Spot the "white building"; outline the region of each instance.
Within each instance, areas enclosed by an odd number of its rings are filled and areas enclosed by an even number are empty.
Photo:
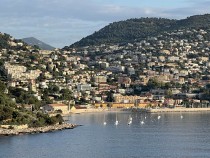
[[[77,90],[80,91],[90,91],[91,89],[91,84],[78,84],[77,86]]]

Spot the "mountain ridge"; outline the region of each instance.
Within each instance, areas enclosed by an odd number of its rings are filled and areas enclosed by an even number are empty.
[[[88,36],[83,38],[80,40],[69,46],[69,48],[80,47],[92,45],[109,44],[113,44],[126,43],[130,42],[139,41],[150,36],[154,36],[165,31],[169,31],[177,30],[185,28],[193,28],[197,29],[208,28],[210,29],[210,14],[206,14],[202,15],[196,15],[188,17],[184,19],[179,20],[162,18],[135,18],[117,22],[114,22],[108,25],[92,34]]]

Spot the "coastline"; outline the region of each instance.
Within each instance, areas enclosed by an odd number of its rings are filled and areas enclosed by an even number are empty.
[[[0,136],[10,136],[15,135],[30,134],[41,133],[45,133],[55,131],[67,129],[72,129],[78,126],[78,125],[71,124],[67,123],[64,123],[60,125],[45,126],[43,127],[30,128],[20,129],[8,129],[0,128]]]
[[[152,113],[161,113],[176,112],[206,112],[208,111],[209,113],[210,109],[210,108],[161,108],[159,109],[146,109],[145,112]]]
[[[112,109],[105,108],[97,109],[93,108],[87,109],[80,109],[69,112],[71,113],[66,114],[62,114],[63,117],[68,116],[72,114],[76,114],[91,113],[96,113],[113,112],[141,112],[145,113],[143,112],[150,113],[162,113],[179,112],[210,112],[210,108],[190,108],[179,107],[175,108],[167,108],[151,109],[144,109],[136,108],[132,109],[118,108],[110,108]]]
[[[88,109],[78,109],[71,111],[69,112],[71,113],[66,114],[62,114],[62,116],[68,116],[72,114],[88,113],[96,113],[111,112],[122,112],[126,109],[118,108],[97,108],[99,109],[94,108],[90,108]]]

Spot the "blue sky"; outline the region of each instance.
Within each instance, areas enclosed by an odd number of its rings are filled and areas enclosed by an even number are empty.
[[[52,45],[53,46],[62,48],[75,42],[88,35],[89,35],[112,22],[131,18],[150,17],[161,17],[177,19],[185,18],[192,15],[209,13],[210,0],[0,0],[0,32],[8,33],[17,38],[31,37],[32,36]]]

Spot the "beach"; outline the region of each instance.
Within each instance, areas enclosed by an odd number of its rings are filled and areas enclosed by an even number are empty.
[[[168,112],[203,112],[210,111],[210,108],[185,108],[179,107],[181,108],[166,108],[152,109],[148,109],[145,111],[149,113],[153,113]]]

